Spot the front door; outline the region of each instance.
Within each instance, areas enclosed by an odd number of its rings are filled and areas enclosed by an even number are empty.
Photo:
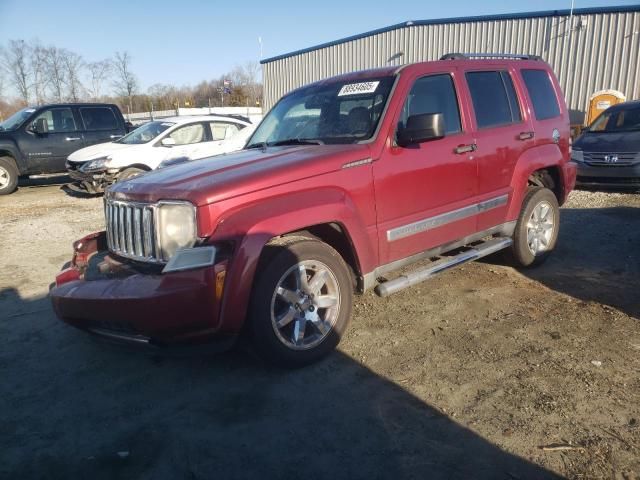
[[[74,117],[72,107],[54,107],[43,111],[30,122],[20,136],[20,148],[28,158],[28,162],[31,166],[29,173],[33,174],[40,173],[54,173],[65,172],[65,161],[70,154],[83,147],[82,133]],[[39,118],[43,118],[47,121],[48,133],[44,134],[38,134],[28,130]]]
[[[414,80],[401,110],[395,113],[394,124],[400,129],[405,127],[408,116],[427,113],[442,113],[446,124],[445,137],[405,147],[396,146],[394,139],[386,144],[380,159],[373,165],[381,263],[385,264],[463,237],[475,232],[476,218],[473,204],[477,189],[477,167],[472,148],[472,136],[467,131],[460,109],[460,90],[457,86],[457,69],[446,72],[426,75]]]

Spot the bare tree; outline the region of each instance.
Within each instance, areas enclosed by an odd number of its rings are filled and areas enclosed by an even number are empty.
[[[131,56],[126,52],[116,52],[114,63],[115,72],[117,77],[114,84],[118,95],[127,97],[128,101],[129,111],[133,111],[132,99],[138,88],[138,82],[136,76],[131,70]]]
[[[79,101],[82,95],[83,87],[80,78],[81,71],[84,67],[85,64],[81,56],[68,50],[62,50],[63,61],[69,98],[75,102]]]
[[[24,102],[28,104],[30,96],[30,84],[32,75],[29,64],[30,48],[28,44],[23,40],[9,40],[7,47],[1,51],[2,66],[9,78],[9,82],[13,85]]]
[[[36,103],[41,104],[45,102],[47,82],[46,80],[47,70],[47,50],[38,42],[34,42],[31,46],[30,66],[33,78],[33,88],[35,95]]]
[[[99,99],[102,95],[103,87],[105,83],[111,75],[113,71],[113,63],[107,59],[106,60],[98,61],[87,64],[87,69],[89,73],[90,79],[88,90],[91,97],[95,100]]]
[[[52,91],[53,98],[58,102],[63,102],[63,97],[64,89],[66,82],[66,71],[64,58],[65,54],[64,50],[53,46],[46,48],[46,70],[48,81]]]

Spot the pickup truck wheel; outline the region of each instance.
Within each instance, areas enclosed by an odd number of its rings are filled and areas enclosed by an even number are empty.
[[[560,214],[558,202],[553,192],[546,188],[534,187],[529,189],[523,202],[523,207],[516,225],[510,256],[517,266],[526,267],[535,266],[544,262],[556,245],[559,228]]]
[[[14,161],[11,157],[0,157],[0,195],[6,195],[15,191],[18,183],[19,173]]]
[[[133,168],[128,168],[122,171],[118,176],[118,181],[122,181],[141,175],[141,174],[145,173],[145,170],[137,168],[131,167]]]
[[[352,282],[348,268],[339,253],[329,246],[319,241],[303,237],[294,237],[290,239],[285,238],[267,246],[272,251],[267,260],[261,263],[252,294],[249,323],[254,347],[263,358],[278,365],[296,368],[315,362],[328,354],[337,346],[350,318],[353,294]]]

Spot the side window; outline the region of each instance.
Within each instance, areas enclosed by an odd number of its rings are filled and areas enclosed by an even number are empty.
[[[170,134],[169,137],[175,140],[176,145],[184,145],[198,143],[203,142],[205,138],[204,131],[204,126],[200,123],[185,126],[177,129]]]
[[[227,139],[232,136],[240,130],[239,126],[236,124],[225,122],[209,122],[210,130],[211,128],[212,140],[217,141]]]
[[[118,128],[118,123],[114,114],[110,108],[102,107],[80,107],[80,113],[86,129],[91,131],[100,130],[112,130]]]
[[[49,132],[53,133],[64,132],[71,132],[77,130],[72,111],[70,108],[54,108],[42,112],[33,122],[43,117],[47,122]]]
[[[525,84],[533,105],[535,116],[537,120],[543,120],[553,118],[560,115],[560,110],[555,92],[548,74],[545,70],[539,70],[523,69],[521,72]]]
[[[405,102],[397,129],[401,129],[406,126],[406,122],[409,116],[428,113],[442,113],[444,117],[445,127],[445,133],[448,135],[461,132],[461,123],[458,103],[454,85],[451,76],[447,74],[440,74],[423,77],[417,80],[414,84]]]
[[[466,77],[472,99],[476,121],[478,128],[485,128],[501,126],[520,122],[522,118],[515,90],[510,75],[505,71],[482,71],[480,72],[466,72]]]

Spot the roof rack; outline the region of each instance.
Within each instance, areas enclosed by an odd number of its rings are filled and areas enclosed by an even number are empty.
[[[439,60],[455,60],[466,59],[489,58],[503,58],[507,59],[530,60],[542,61],[541,57],[537,55],[523,54],[515,54],[493,53],[449,53],[442,56]]]

